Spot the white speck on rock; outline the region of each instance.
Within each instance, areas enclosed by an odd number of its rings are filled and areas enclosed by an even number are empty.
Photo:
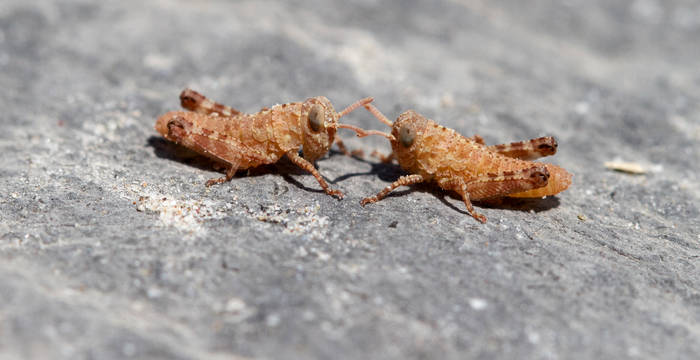
[[[532,331],[528,331],[526,335],[529,342],[533,344],[538,344],[540,341],[540,334],[536,332]]]
[[[235,297],[233,297],[228,300],[225,306],[225,311],[233,313],[239,313],[246,309],[246,304],[242,299]]]
[[[280,319],[279,315],[273,313],[267,316],[265,321],[267,326],[271,327],[275,327],[279,325],[280,321]]]
[[[151,53],[146,55],[143,59],[143,63],[145,66],[155,70],[171,70],[175,63],[175,59],[173,57],[162,54],[155,53]]]
[[[331,255],[315,248],[311,248],[311,251],[317,256],[319,260],[323,261],[327,261],[331,259]]]
[[[579,115],[585,115],[589,113],[590,109],[590,105],[589,103],[584,101],[579,101],[581,102],[576,103],[574,107],[574,111]]]
[[[477,311],[479,311],[485,309],[488,305],[487,301],[483,299],[479,298],[472,298],[470,299],[469,300],[469,304],[471,308]]]

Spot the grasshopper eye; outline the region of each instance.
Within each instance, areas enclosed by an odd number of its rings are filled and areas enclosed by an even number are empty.
[[[314,132],[318,132],[325,127],[325,114],[322,107],[319,105],[314,105],[311,109],[308,114],[308,118],[309,126]]]
[[[415,139],[415,132],[410,127],[406,126],[403,126],[399,131],[399,139],[401,143],[404,147],[410,147],[413,143]]]

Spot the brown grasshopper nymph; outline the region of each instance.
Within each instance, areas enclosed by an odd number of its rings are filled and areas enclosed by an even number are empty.
[[[252,114],[246,114],[232,108],[212,101],[197,92],[187,89],[180,96],[182,107],[193,111],[171,111],[158,118],[155,128],[165,138],[221,163],[226,167],[226,177],[208,180],[206,186],[228,181],[235,175],[236,171],[276,162],[285,155],[295,164],[312,174],[326,193],[342,199],[342,191],[331,189],[312,164],[327,152],[334,142],[337,129],[347,126],[338,123],[338,119],[373,100],[369,97],[358,101],[337,113],[328,99],[322,96],[310,98],[302,102],[279,104]],[[302,149],[303,157],[297,153]],[[342,144],[338,139],[338,143],[343,151]]]
[[[556,194],[566,189],[571,183],[571,174],[562,168],[555,165],[530,161],[540,157],[554,154],[558,145],[552,137],[546,137],[503,145],[486,146],[478,135],[471,138],[464,137],[453,130],[439,125],[412,110],[404,112],[392,123],[370,103],[363,105],[379,120],[392,128],[391,134],[374,130],[368,131],[353,127],[360,137],[371,135],[381,135],[390,140],[393,152],[383,160],[387,162],[396,159],[401,167],[410,174],[401,177],[374,196],[363,199],[361,204],[373,203],[382,199],[397,187],[425,182],[435,182],[441,189],[454,191],[460,195],[469,214],[482,223],[486,222],[486,217],[474,210],[471,201],[501,197],[541,197]]]

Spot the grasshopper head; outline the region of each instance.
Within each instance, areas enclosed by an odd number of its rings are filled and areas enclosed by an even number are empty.
[[[423,131],[427,125],[428,121],[425,117],[412,110],[408,110],[400,115],[392,125],[392,133],[393,139],[390,139],[393,151],[401,166],[409,169],[416,160],[416,155],[420,149]]]
[[[345,124],[340,124],[338,120],[356,109],[372,102],[373,98],[369,97],[361,99],[350,105],[341,111],[337,113],[328,99],[322,96],[307,99],[302,105],[301,124],[304,133],[303,150],[304,158],[312,162],[324,155],[333,143],[335,139],[335,134],[338,128],[349,128],[357,131],[361,129]]]
[[[301,120],[300,124],[303,132],[303,157],[312,163],[328,152],[335,139],[335,135],[337,128],[338,116],[329,100],[322,96],[307,99],[302,105]]]

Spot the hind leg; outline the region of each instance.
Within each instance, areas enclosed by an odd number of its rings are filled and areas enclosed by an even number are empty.
[[[207,98],[203,95],[191,89],[184,89],[180,95],[181,106],[188,110],[207,115],[215,113],[224,116],[229,117],[241,114],[241,112],[228,106],[223,105]]]
[[[509,157],[525,160],[533,160],[547,156],[554,155],[556,152],[558,144],[553,137],[542,137],[539,138],[507,144],[503,144],[488,146],[488,149]]]
[[[556,152],[558,144],[553,137],[542,137],[534,139],[515,142],[508,144],[503,144],[488,146],[484,142],[483,138],[478,135],[474,135],[471,139],[479,144],[487,147],[487,149],[505,156],[525,160],[533,160],[547,156],[554,155]]]

